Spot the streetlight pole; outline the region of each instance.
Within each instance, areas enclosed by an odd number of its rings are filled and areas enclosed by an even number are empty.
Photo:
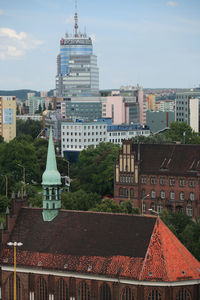
[[[142,198],[141,201],[141,206],[142,204],[141,210],[143,216],[143,205],[144,199],[145,199],[151,195],[148,194]]]
[[[9,246],[13,246],[14,248],[14,279],[13,284],[14,296],[14,300],[16,300],[16,289],[17,291],[16,284],[16,248],[17,246],[21,246],[24,244],[20,242],[8,242],[7,245]]]
[[[22,193],[21,198],[23,201],[23,188],[25,185],[25,167],[20,164],[16,164],[19,166],[23,168],[23,181],[22,192],[21,195]]]

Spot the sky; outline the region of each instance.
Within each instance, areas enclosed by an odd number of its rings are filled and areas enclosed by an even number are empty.
[[[122,0],[78,0],[79,30],[84,32],[86,27],[86,33],[93,38],[94,53],[97,57],[100,76],[100,89],[117,89],[122,85],[134,85],[139,84],[145,88],[193,88],[200,85],[200,0],[194,0]],[[56,64],[56,58],[59,52],[59,42],[66,32],[73,33],[73,19],[75,8],[75,0],[0,0],[0,90],[31,89],[45,91],[55,88]]]

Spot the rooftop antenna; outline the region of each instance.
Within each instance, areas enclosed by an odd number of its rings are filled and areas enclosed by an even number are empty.
[[[78,20],[77,5],[77,0],[75,0],[75,11],[74,20],[75,24],[74,22],[75,37],[76,37],[80,36],[78,34]]]

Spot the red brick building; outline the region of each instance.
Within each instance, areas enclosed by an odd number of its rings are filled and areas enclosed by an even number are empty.
[[[23,245],[17,248],[17,300],[91,300],[95,299],[102,300],[200,300],[200,264],[179,241],[159,218],[152,216],[138,216],[118,214],[60,210],[59,214],[50,222],[44,222],[41,208],[20,207],[20,202],[14,202],[12,213],[8,214],[6,228],[1,230],[1,300],[13,300],[13,248],[7,245],[7,241],[21,241]]]
[[[200,264],[177,239],[160,219],[153,216],[138,216],[118,214],[61,210],[60,175],[57,170],[52,131],[50,133],[46,169],[42,177],[43,193],[43,208],[36,208],[26,207],[26,202],[20,197],[13,200],[11,212],[6,214],[6,227],[0,229],[1,261],[1,300],[12,300],[16,286],[17,300],[200,300]],[[19,241],[22,247],[17,247],[17,256],[11,245]],[[136,165],[130,153],[131,171]],[[14,256],[16,258],[17,268],[13,275]],[[16,285],[14,278],[17,272]]]
[[[200,216],[200,145],[155,144],[134,144],[129,140],[123,142],[122,148],[119,152],[119,158],[115,166],[114,198],[117,203],[129,200],[133,203],[134,207],[139,207],[143,213],[149,213],[148,210],[152,209],[160,212],[164,207],[171,211],[183,211],[188,215],[192,217]]]

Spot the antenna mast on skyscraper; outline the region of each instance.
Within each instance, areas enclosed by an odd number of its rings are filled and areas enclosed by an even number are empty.
[[[75,12],[74,19],[75,23],[74,23],[75,37],[78,37],[78,20],[77,5],[77,0],[75,0]]]

